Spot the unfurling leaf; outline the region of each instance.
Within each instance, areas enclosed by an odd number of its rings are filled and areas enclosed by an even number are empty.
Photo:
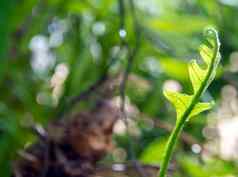
[[[209,29],[205,31],[206,41],[202,44],[199,50],[202,59],[205,67],[201,67],[194,59],[188,66],[189,74],[193,89],[193,94],[190,95],[166,90],[165,89],[164,94],[170,102],[174,105],[176,109],[177,115],[176,125],[171,134],[167,143],[165,152],[159,175],[159,177],[165,177],[168,165],[170,160],[177,140],[179,135],[182,130],[185,123],[192,117],[202,112],[211,108],[214,102],[207,103],[203,103],[199,102],[201,96],[214,78],[216,74],[216,70],[219,63],[220,59],[219,49],[220,45],[217,32],[213,29]]]
[[[173,104],[176,109],[177,114],[177,118],[180,118],[182,114],[186,111],[187,107],[187,105],[192,101],[192,97],[193,96],[184,94],[177,92],[175,92],[167,90],[167,91],[164,92],[164,94],[169,101]],[[212,102],[204,103],[197,103],[194,107],[190,114],[189,114],[188,118],[195,116],[204,111],[211,109],[214,104],[214,101],[210,101]]]
[[[215,76],[217,67],[220,60],[219,48],[220,44],[218,40],[217,32],[213,29],[209,29],[205,32],[206,40],[199,49],[199,52],[205,66],[206,67],[201,67],[196,60],[192,60],[188,67],[189,75],[192,84],[193,90],[193,94],[190,95],[171,91],[165,89],[164,94],[169,101],[173,104],[176,109],[177,115],[177,121],[180,121],[180,119],[187,119],[196,115],[206,110],[209,110],[214,104],[214,102],[206,103],[199,103],[199,99],[202,94],[206,89],[214,78]]]
[[[214,105],[215,104],[214,101],[210,101],[212,102],[204,103],[197,103],[189,115],[189,118],[195,116],[204,111],[211,109]]]
[[[165,93],[164,94],[169,101],[173,104],[176,109],[177,114],[177,118],[180,118],[184,112],[187,108],[187,106],[191,101],[192,97],[189,95],[184,94],[177,92],[167,90],[163,92]]]

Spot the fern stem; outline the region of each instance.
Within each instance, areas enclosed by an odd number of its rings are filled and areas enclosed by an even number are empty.
[[[160,177],[165,177],[168,166],[170,160],[175,147],[176,143],[181,132],[183,128],[184,125],[181,120],[180,123],[176,126],[175,127],[172,132],[167,143],[166,148],[164,155],[162,164],[160,169],[159,176]]]
[[[215,31],[211,30],[212,33],[215,33],[216,39],[214,49],[214,53],[212,57],[210,66],[208,66],[208,71],[204,80],[201,84],[199,89],[198,90],[194,95],[192,100],[189,105],[187,109],[183,114],[179,120],[176,124],[175,127],[172,132],[167,143],[165,151],[159,174],[158,176],[161,177],[166,177],[167,170],[169,163],[170,160],[172,156],[172,154],[175,148],[176,143],[181,132],[184,126],[189,115],[198,101],[199,101],[199,99],[202,94],[206,89],[210,79],[213,71],[216,67],[217,64],[215,62],[216,58],[219,57],[219,46],[220,44],[218,40],[217,34]]]

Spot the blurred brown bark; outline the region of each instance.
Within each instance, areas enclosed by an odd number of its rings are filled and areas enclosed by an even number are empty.
[[[113,105],[113,102],[109,100],[102,100],[98,102],[93,110],[81,112],[70,118],[53,122],[50,123],[42,140],[28,149],[21,153],[21,158],[16,161],[14,165],[14,177],[35,177],[37,176],[42,177],[85,177],[94,176],[96,162],[102,158],[112,147],[112,129],[115,122],[119,117],[119,109]]]

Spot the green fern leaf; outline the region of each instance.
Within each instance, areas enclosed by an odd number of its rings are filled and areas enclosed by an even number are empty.
[[[220,59],[219,49],[220,45],[218,38],[217,32],[213,29],[209,29],[205,31],[205,35],[206,41],[200,46],[199,52],[204,63],[205,67],[201,67],[196,60],[192,60],[188,67],[189,72],[189,76],[192,84],[193,90],[193,94],[190,95],[177,92],[173,92],[168,90],[164,90],[164,94],[169,101],[175,106],[177,114],[177,118],[175,127],[172,132],[170,136],[167,144],[159,175],[159,177],[165,177],[167,168],[178,137],[184,126],[186,122],[192,117],[202,112],[211,108],[214,102],[204,103],[198,102],[201,96],[215,77],[217,67],[219,63]]]
[[[163,92],[165,93],[164,94],[168,100],[172,103],[176,110],[177,114],[177,118],[180,118],[187,108],[187,105],[191,102],[192,98],[192,96],[191,96],[177,92],[167,90]]]
[[[208,110],[213,106],[214,102],[206,103],[199,103],[199,99],[202,94],[207,88],[216,75],[216,71],[218,64],[220,60],[219,48],[220,44],[218,38],[217,32],[213,29],[209,29],[205,31],[206,40],[199,49],[199,52],[204,63],[205,67],[201,67],[196,60],[192,60],[188,67],[189,75],[192,84],[193,90],[193,94],[191,95],[181,93],[177,92],[173,92],[168,90],[164,90],[164,94],[169,101],[174,105],[177,113],[177,121],[180,121],[182,119],[187,119],[196,115],[206,110]]]
[[[188,117],[190,118],[191,117],[195,116],[204,111],[211,109],[214,105],[215,104],[214,101],[210,101],[212,102],[204,103],[198,103],[196,104],[191,112]]]
[[[177,92],[175,92],[167,90],[167,91],[164,92],[164,94],[169,101],[173,104],[176,110],[177,114],[177,118],[180,118],[185,111],[186,111],[187,107],[187,105],[192,101],[192,97],[193,96],[184,94]],[[204,111],[211,109],[214,104],[214,101],[210,101],[212,102],[204,103],[197,103],[194,107],[191,112],[188,116],[188,118],[195,116]]]

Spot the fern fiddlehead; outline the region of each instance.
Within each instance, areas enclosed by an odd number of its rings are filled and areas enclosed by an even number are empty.
[[[176,124],[170,136],[166,146],[163,160],[161,166],[159,177],[165,177],[168,165],[170,160],[177,141],[180,134],[186,122],[192,117],[206,110],[208,110],[212,107],[214,103],[213,101],[205,103],[199,102],[200,97],[205,91],[215,77],[217,68],[221,57],[219,51],[220,43],[218,37],[217,31],[209,27],[204,33],[205,37],[205,42],[201,46],[199,50],[201,57],[203,61],[206,66],[207,67],[203,68],[198,64],[196,60],[192,60],[188,67],[190,81],[191,81],[193,89],[193,95],[184,94],[177,92],[166,90],[164,92],[165,97],[173,104],[176,110],[177,115]]]

